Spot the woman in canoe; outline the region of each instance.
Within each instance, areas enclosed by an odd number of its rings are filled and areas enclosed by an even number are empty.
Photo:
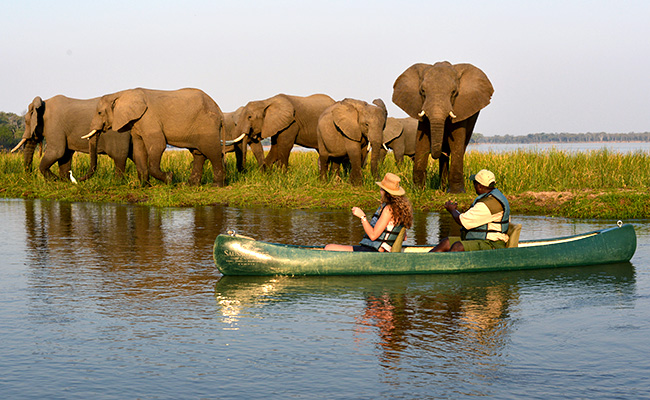
[[[405,195],[405,191],[400,185],[400,178],[392,173],[386,173],[382,181],[375,183],[380,187],[381,199],[381,204],[369,222],[364,211],[357,207],[352,207],[352,213],[360,219],[365,234],[359,245],[355,246],[335,244],[329,244],[325,246],[325,250],[340,251],[390,252],[402,228],[411,228],[413,221],[413,211],[411,203]]]

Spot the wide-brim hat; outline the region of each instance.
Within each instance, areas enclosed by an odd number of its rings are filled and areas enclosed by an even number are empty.
[[[375,182],[378,186],[390,194],[396,196],[401,196],[405,194],[405,190],[400,186],[401,179],[396,175],[392,173],[386,173],[382,181],[380,182]]]
[[[495,176],[491,171],[484,169],[482,170],[481,170],[477,173],[470,176],[470,181],[475,181],[482,185],[486,187],[490,187],[491,183],[495,183]]]

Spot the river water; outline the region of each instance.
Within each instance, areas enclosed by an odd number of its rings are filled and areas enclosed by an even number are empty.
[[[3,399],[121,399],[128,398],[301,399],[548,398],[631,399],[650,398],[648,375],[650,364],[650,221],[633,221],[638,237],[638,249],[631,263],[536,271],[443,275],[347,277],[221,277],[213,263],[211,249],[216,235],[230,229],[259,239],[294,244],[356,243],[360,238],[359,220],[342,211],[310,211],[209,207],[161,209],[137,206],[46,201],[0,200],[2,228],[0,247],[0,390]],[[589,221],[515,215],[512,219],[523,224],[522,239],[563,236],[615,225],[615,221]],[[449,226],[437,213],[418,213],[407,243],[436,242]]]

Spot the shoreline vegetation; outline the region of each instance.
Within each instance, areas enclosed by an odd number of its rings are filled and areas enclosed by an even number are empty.
[[[346,173],[323,182],[318,178],[317,155],[316,151],[293,151],[287,172],[276,167],[265,173],[259,170],[253,157],[248,157],[246,172],[237,172],[232,152],[225,157],[226,187],[212,187],[212,175],[209,162],[205,164],[201,187],[187,185],[193,156],[187,151],[165,151],[161,165],[163,171],[173,171],[173,185],[166,185],[153,179],[150,187],[141,187],[133,162],[128,162],[126,176],[121,179],[114,177],[114,162],[106,156],[99,156],[97,172],[91,179],[76,184],[66,181],[46,182],[38,170],[39,156],[35,156],[31,173],[24,171],[22,154],[0,153],[0,198],[42,199],[75,202],[105,202],[163,207],[183,207],[221,204],[238,207],[260,207],[306,209],[348,209],[354,205],[370,210],[377,206],[377,187],[367,164],[363,171],[363,186],[352,186]],[[602,150],[572,153],[553,149],[545,151],[516,150],[504,153],[469,151],[465,158],[466,194],[449,194],[438,189],[438,163],[430,158],[425,189],[417,189],[412,184],[412,162],[407,157],[401,166],[396,165],[391,153],[380,169],[380,176],[387,172],[398,174],[416,211],[443,211],[444,202],[451,199],[458,201],[460,209],[467,209],[475,196],[468,178],[470,174],[484,168],[492,170],[497,177],[497,185],[509,199],[513,214],[593,219],[650,219],[650,153],[636,152],[623,154]],[[90,166],[88,155],[76,153],[73,159],[72,171],[76,177],[83,176]]]

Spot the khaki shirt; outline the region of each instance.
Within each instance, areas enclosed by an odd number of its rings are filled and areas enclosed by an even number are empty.
[[[491,223],[492,222],[500,222],[503,217],[503,211],[493,215],[486,204],[482,202],[477,202],[476,204],[464,213],[460,213],[460,221],[465,229],[469,230],[488,223],[488,229],[500,231],[502,225]],[[507,234],[496,232],[487,232],[487,240],[491,240],[493,241],[500,240],[507,242],[509,238]]]

